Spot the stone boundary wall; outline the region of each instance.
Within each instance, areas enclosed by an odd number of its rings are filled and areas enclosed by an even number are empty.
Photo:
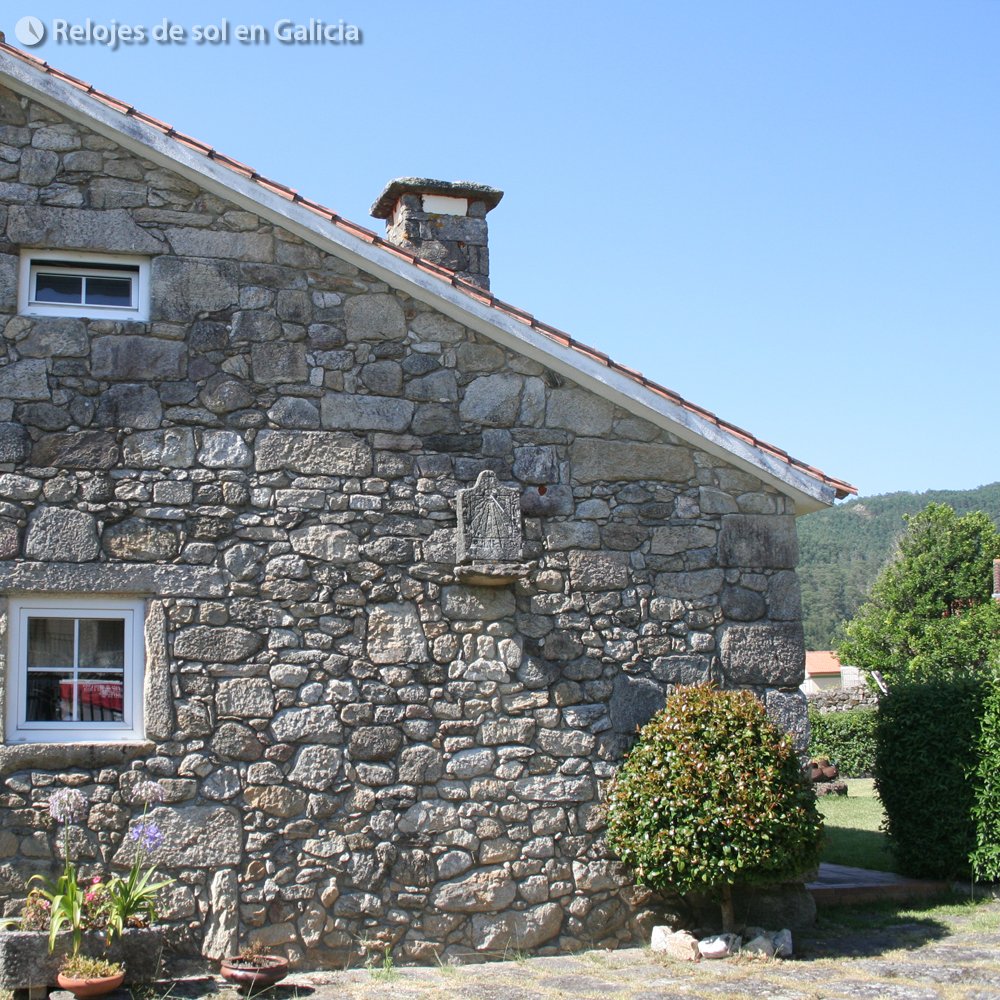
[[[824,691],[813,694],[807,695],[808,706],[822,713],[849,711],[860,706],[871,707],[876,707],[878,703],[878,693],[865,686],[846,690],[838,690]]]
[[[55,788],[73,784],[92,802],[74,846],[86,872],[128,863],[129,790],[143,777],[159,779],[169,799],[152,814],[168,834],[158,862],[177,880],[162,903],[174,945],[217,957],[251,937],[314,967],[358,962],[368,941],[385,942],[400,962],[613,945],[636,941],[654,917],[653,902],[608,855],[602,840],[601,792],[639,726],[660,706],[670,685],[708,679],[753,689],[804,748],[803,650],[792,503],[757,480],[483,338],[363,272],[37,105],[0,93],[0,594],[130,594],[146,600],[145,741],[124,745],[5,745],[0,751],[0,903],[14,914],[29,875],[57,868],[55,836],[44,805]],[[22,247],[144,254],[151,258],[152,306],[148,323],[17,316],[17,255]],[[465,586],[455,576],[455,497],[487,468],[520,494],[528,577],[504,588]],[[0,655],[6,656],[8,620],[0,606]]]

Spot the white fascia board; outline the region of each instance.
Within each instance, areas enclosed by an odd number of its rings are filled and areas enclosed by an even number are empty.
[[[275,193],[150,126],[114,110],[79,89],[4,53],[0,53],[0,73],[11,88],[132,151],[177,173],[205,189],[248,210],[289,231],[322,250],[348,261],[496,342],[538,362],[689,443],[748,472],[794,500],[797,515],[830,506],[836,498],[834,488],[719,428],[716,424],[650,390],[634,380],[569,347],[560,344],[526,324],[471,297],[438,278],[353,235],[305,207]]]

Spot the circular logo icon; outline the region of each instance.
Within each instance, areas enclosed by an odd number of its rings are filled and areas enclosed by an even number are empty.
[[[42,21],[34,16],[25,16],[17,21],[14,30],[15,36],[22,45],[31,47],[40,44],[45,38],[45,27]]]

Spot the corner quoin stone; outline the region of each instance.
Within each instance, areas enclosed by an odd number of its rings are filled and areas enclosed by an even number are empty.
[[[743,684],[760,684],[778,687],[796,687],[804,678],[805,657],[802,625],[798,623],[756,623],[747,625],[728,625],[723,630],[720,645],[722,668],[727,681]]]
[[[761,515],[727,514],[722,516],[722,528],[719,540],[719,560],[723,567],[794,569],[798,559],[798,544],[794,518],[790,515]]]

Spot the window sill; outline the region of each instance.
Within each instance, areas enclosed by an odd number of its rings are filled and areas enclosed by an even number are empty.
[[[0,746],[0,776],[28,768],[57,769],[69,767],[95,767],[110,766],[149,756],[155,751],[155,744],[147,740],[141,741],[93,743],[22,743]]]

